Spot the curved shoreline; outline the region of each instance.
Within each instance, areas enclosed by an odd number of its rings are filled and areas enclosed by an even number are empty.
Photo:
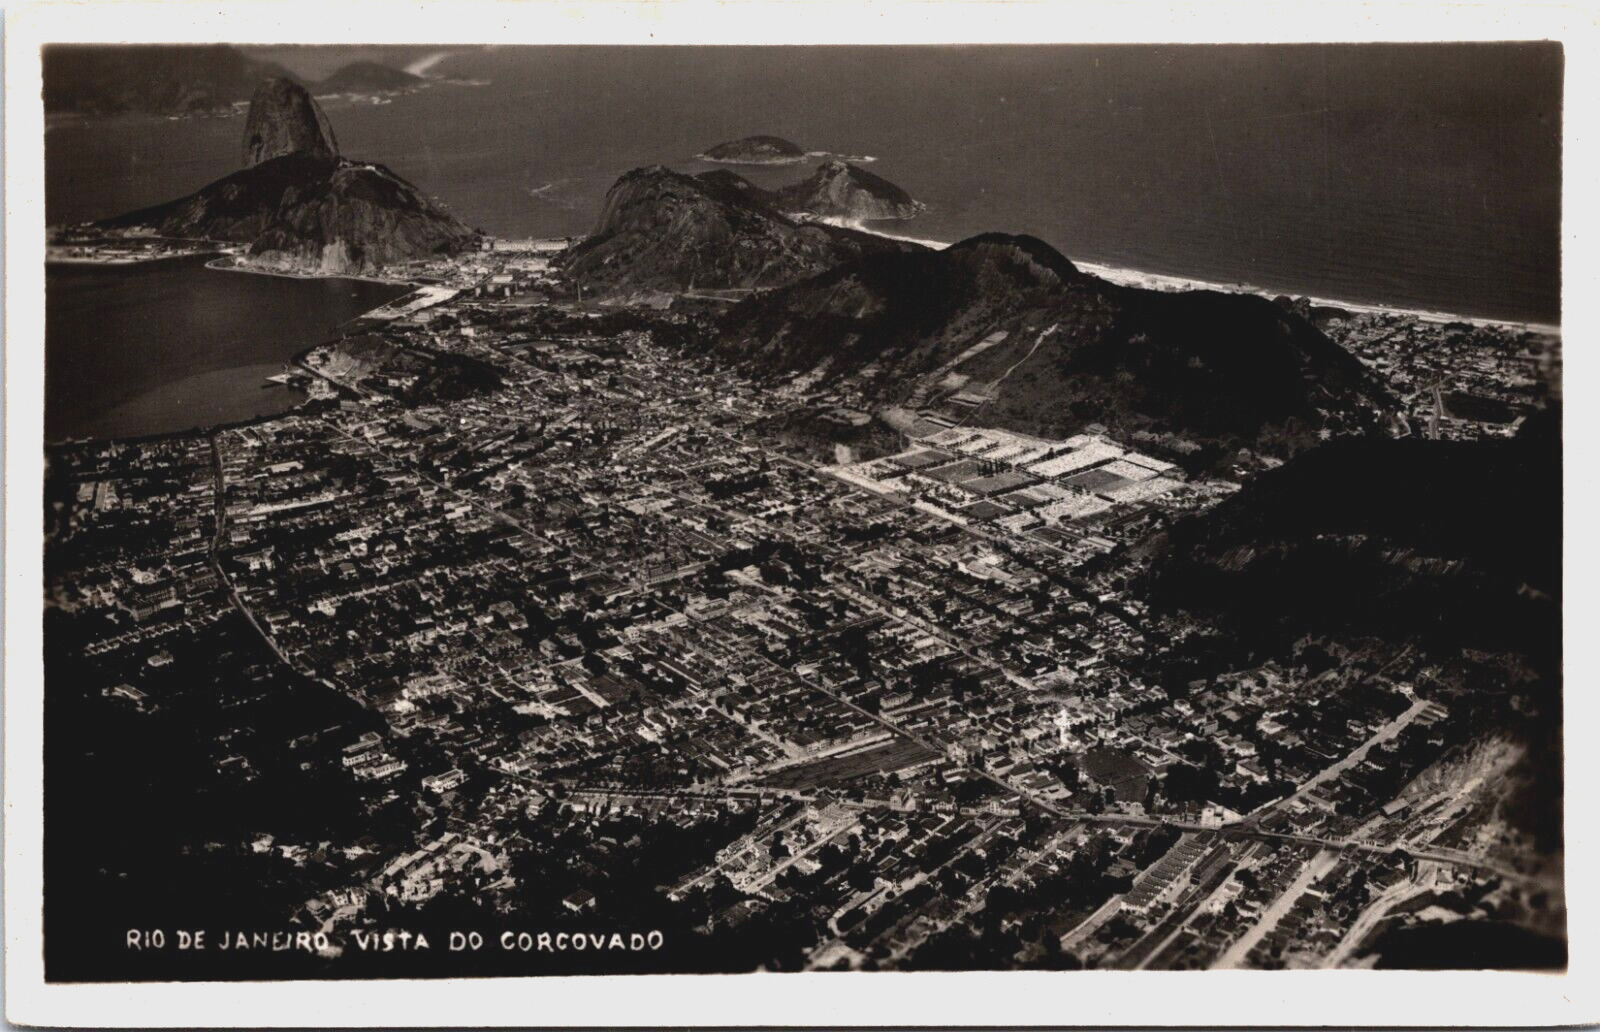
[[[143,433],[70,435],[52,440],[47,435],[42,442],[45,450],[84,445],[156,441],[208,435],[225,430],[239,429],[271,422],[303,411],[317,403],[304,390],[282,383],[280,388],[298,392],[300,397],[278,412],[257,414],[236,419]],[[225,253],[204,263],[208,271],[230,271],[299,280],[348,280],[398,288],[410,288],[376,306],[359,313],[340,324],[340,331],[415,292],[422,284],[407,280],[390,280],[356,276],[315,274],[299,274],[219,264],[229,259]],[[310,374],[303,361],[312,351],[338,341],[338,336],[308,344],[283,360],[281,364],[283,371]],[[90,260],[58,263],[78,266],[97,265],[118,270],[157,261],[202,257],[211,251],[126,262],[107,263]],[[207,371],[219,374],[249,368],[241,366]],[[253,365],[266,366],[275,364],[270,360]]]
[[[281,412],[256,415],[242,419],[195,426],[173,430],[130,435],[104,436],[70,436],[55,440],[44,440],[43,445],[47,453],[51,450],[84,445],[117,444],[134,444],[197,437],[205,437],[220,432],[246,428],[282,419],[286,416],[303,413],[307,406],[317,403],[307,396]]]
[[[114,258],[108,259],[91,257],[53,256],[47,255],[45,261],[46,266],[56,265],[61,266],[115,268],[127,268],[135,266],[182,259],[199,257],[215,252],[205,251],[189,253],[164,254],[147,257]]]
[[[304,273],[223,263],[229,260],[225,257],[220,257],[206,263],[206,268],[213,271],[227,271],[301,280],[347,280],[389,286],[408,286],[414,289],[423,284],[408,279],[389,279],[351,274],[333,273]]]
[[[1288,288],[1279,289],[1239,282],[1220,282],[1173,274],[1153,272],[1068,256],[1069,260],[1080,270],[1120,286],[1173,292],[1206,290],[1248,294],[1270,298],[1286,295],[1309,300],[1314,305],[1340,308],[1357,314],[1386,314],[1433,322],[1458,322],[1475,326],[1512,328],[1538,334],[1560,336],[1561,324],[1484,316],[1472,316],[1438,310],[1409,308],[1378,302],[1319,296]],[[918,244],[937,251],[950,247],[954,242],[898,235],[873,228],[866,221],[828,217],[817,220],[832,225],[894,240]]]

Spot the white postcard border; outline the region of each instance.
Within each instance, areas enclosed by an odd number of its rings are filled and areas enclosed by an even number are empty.
[[[1595,546],[1586,533],[1594,513],[1595,363],[1594,131],[1600,126],[1595,5],[1214,3],[914,2],[803,0],[724,2],[345,2],[290,0],[232,4],[129,0],[12,6],[6,13],[5,72],[6,179],[5,828],[6,1015],[16,1024],[81,1026],[668,1025],[1119,1025],[1568,1024],[1600,1021],[1595,945],[1594,816],[1586,790],[1595,785],[1594,643],[1585,618],[1595,614]],[[491,979],[68,985],[43,983],[41,894],[42,656],[41,611],[43,431],[43,126],[38,49],[43,42],[460,43],[863,43],[1423,41],[1436,40],[1559,39],[1566,53],[1563,227],[1564,353],[1567,536],[1565,553],[1567,862],[1571,965],[1566,975],[1495,972],[1022,972],[540,977]]]

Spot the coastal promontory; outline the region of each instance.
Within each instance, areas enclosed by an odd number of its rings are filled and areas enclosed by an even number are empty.
[[[246,245],[245,265],[266,270],[321,275],[373,274],[399,263],[475,248],[481,237],[407,181],[381,164],[351,160],[339,155],[330,124],[312,97],[301,87],[283,78],[262,84],[252,104],[242,144],[245,167],[183,198],[102,221],[99,229]]]
[[[833,159],[820,164],[810,178],[778,190],[779,203],[788,211],[806,211],[819,216],[859,220],[909,219],[922,212],[926,206],[894,183],[843,160]]]
[[[426,80],[407,71],[372,61],[357,61],[343,66],[316,85],[321,93],[347,93],[364,94],[401,92],[412,89],[424,84]]]
[[[907,250],[916,246],[824,224],[798,222],[773,205],[772,196],[725,169],[693,177],[658,166],[637,169],[621,177],[608,194],[594,233],[561,258],[567,274],[587,289],[613,294],[686,288],[765,288],[793,282],[866,254]]]

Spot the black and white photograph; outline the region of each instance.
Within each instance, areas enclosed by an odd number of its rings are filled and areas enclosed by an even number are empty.
[[[1586,748],[1564,719],[1563,299],[1563,133],[1572,56],[1552,37],[1405,41],[1187,42],[1003,42],[540,42],[536,9],[519,32],[444,43],[225,36],[206,42],[41,40],[30,95],[43,139],[6,141],[41,153],[40,282],[37,341],[6,334],[43,364],[25,448],[43,475],[9,486],[37,564],[9,570],[8,635],[37,611],[39,818],[33,850],[44,985],[507,979],[639,975],[822,975],[810,993],[891,973],[1049,973],[1063,995],[1095,972],[1252,971],[1264,993],[1295,970],[1567,972],[1569,867],[1566,753]]]

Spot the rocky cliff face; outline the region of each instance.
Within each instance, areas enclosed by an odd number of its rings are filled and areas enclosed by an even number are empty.
[[[627,173],[610,189],[594,234],[567,254],[563,261],[568,276],[589,290],[617,294],[702,288],[763,288],[793,282],[861,255],[913,249],[911,245],[824,225],[798,223],[773,207],[768,194],[726,171],[697,178],[655,166]]]
[[[104,228],[141,229],[168,236],[246,243],[252,263],[265,268],[304,273],[338,275],[375,273],[394,263],[459,251],[475,246],[478,236],[386,167],[302,151],[271,159],[218,181],[187,197],[105,221]]]
[[[312,269],[331,274],[374,271],[416,258],[453,253],[476,246],[477,235],[437,206],[411,184],[383,166],[339,160],[328,173],[316,175],[296,190],[291,203],[279,206],[270,225],[253,240],[250,254],[260,262],[298,270]]]
[[[260,87],[248,117],[244,141],[245,168],[184,198],[106,220],[101,228],[247,244],[250,264],[274,270],[333,275],[372,274],[401,262],[475,248],[480,237],[390,169],[340,157],[328,119],[303,88],[279,78]]]
[[[265,80],[255,91],[246,122],[242,150],[242,165],[247,168],[288,154],[301,153],[330,158],[338,157],[338,149],[331,125],[315,100],[302,86],[282,77]]]
[[[925,205],[915,200],[903,189],[879,176],[841,160],[831,160],[820,165],[809,179],[777,191],[779,202],[787,211],[806,211],[820,216],[859,220],[910,219],[925,209]]]

